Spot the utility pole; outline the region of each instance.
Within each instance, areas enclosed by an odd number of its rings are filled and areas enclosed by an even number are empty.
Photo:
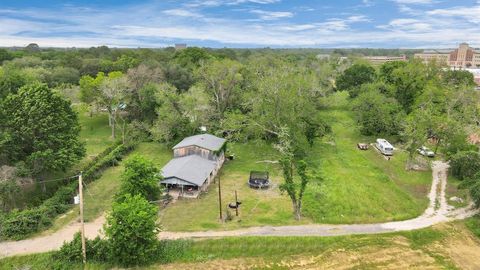
[[[221,186],[220,175],[218,175],[218,182],[219,198],[219,209],[220,221],[223,222],[222,208],[221,195]]]
[[[239,208],[237,194],[237,190],[235,190],[235,202],[236,206],[235,211],[236,209],[236,214],[237,218],[239,216],[238,209]]]
[[[83,264],[86,264],[86,248],[85,237],[84,222],[83,203],[83,189],[82,176],[82,172],[80,172],[79,177],[79,190],[80,210],[80,214],[81,228],[80,228],[82,244],[82,252]]]

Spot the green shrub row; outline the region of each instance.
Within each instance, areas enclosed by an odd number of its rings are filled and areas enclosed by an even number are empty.
[[[44,201],[40,206],[33,208],[20,211],[13,211],[0,218],[0,239],[13,239],[17,240],[25,238],[29,235],[51,226],[53,219],[59,215],[65,213],[71,206],[73,197],[76,193],[78,186],[78,182],[75,181],[58,189],[56,193],[50,198]],[[83,179],[85,183],[89,183],[99,178],[105,169],[112,166],[116,166],[121,159],[125,155],[134,148],[135,144],[125,144],[117,143],[106,149],[94,159],[83,167]]]
[[[156,245],[153,263],[171,263],[186,258],[192,248],[192,240],[158,240]],[[94,240],[86,239],[86,254],[87,262],[92,263],[98,263],[114,265],[115,259],[112,253],[112,247],[108,241],[97,236]],[[81,238],[80,233],[76,233],[73,240],[69,242],[64,242],[63,246],[57,251],[53,255],[54,260],[58,262],[62,262],[67,265],[70,264],[74,265],[82,262]]]

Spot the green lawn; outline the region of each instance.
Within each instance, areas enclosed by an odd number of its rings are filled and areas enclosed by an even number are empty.
[[[79,118],[79,122],[81,127],[80,137],[81,141],[85,142],[86,146],[86,156],[87,158],[95,156],[101,152],[106,148],[111,145],[114,141],[111,137],[111,129],[108,124],[108,114],[103,112],[96,113],[91,116],[90,115],[88,107],[85,105],[76,105],[74,108],[78,114]]]
[[[315,182],[310,184],[305,197],[304,214],[315,222],[324,223],[364,223],[406,219],[420,215],[427,206],[428,202],[426,195],[431,183],[431,172],[414,172],[405,170],[406,152],[396,151],[394,156],[391,160],[387,160],[372,147],[367,151],[357,150],[356,143],[361,142],[372,143],[377,138],[370,138],[361,136],[350,112],[343,110],[329,110],[320,114],[332,124],[334,139],[326,138],[317,144],[309,155],[309,161],[320,169],[325,180],[323,186]]]

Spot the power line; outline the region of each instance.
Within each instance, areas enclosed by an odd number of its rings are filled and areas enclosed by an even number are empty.
[[[78,175],[76,175],[72,176],[63,178],[54,179],[39,181],[35,181],[34,183],[46,183],[50,182],[61,181],[73,179],[78,177]],[[21,186],[29,185],[33,183],[25,183],[26,184],[21,184]]]

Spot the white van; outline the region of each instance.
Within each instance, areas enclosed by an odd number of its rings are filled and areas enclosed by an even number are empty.
[[[384,155],[388,156],[392,156],[393,154],[394,147],[387,141],[384,139],[377,139],[375,145],[378,150]]]

